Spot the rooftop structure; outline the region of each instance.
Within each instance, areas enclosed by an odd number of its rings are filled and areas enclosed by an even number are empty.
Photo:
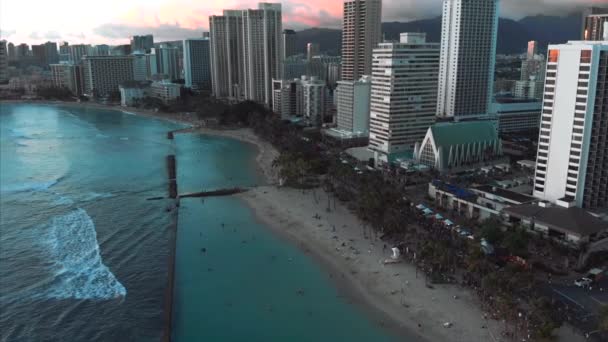
[[[441,172],[464,167],[471,167],[480,163],[493,161],[502,155],[502,149],[495,125],[492,121],[470,121],[466,122],[452,122],[436,123],[429,128],[425,137],[421,144],[417,142],[414,152],[417,161]]]

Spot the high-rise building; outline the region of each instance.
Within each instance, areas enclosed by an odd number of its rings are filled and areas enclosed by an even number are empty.
[[[314,57],[320,54],[320,47],[318,43],[307,43],[307,58],[308,62],[311,62],[313,58]]]
[[[541,99],[543,94],[544,80],[539,80],[531,79],[533,80],[523,81],[525,80],[516,81],[513,90],[513,94],[516,98],[533,100],[531,99]]]
[[[273,80],[273,111],[278,114],[284,119],[289,119],[293,117],[300,117],[304,115],[304,97],[301,77],[296,79],[286,80]]]
[[[283,40],[283,59],[286,59],[297,54],[296,49],[296,40],[297,34],[294,30],[288,29],[284,29],[283,32],[282,36]]]
[[[133,67],[134,75],[133,80],[138,81],[143,81],[151,79],[152,73],[150,62],[151,55],[146,54],[140,51],[138,51],[132,54],[133,60]]]
[[[60,64],[51,64],[50,66],[52,79],[54,86],[69,89],[73,94],[77,96],[82,95],[82,85],[82,66],[68,63],[64,63]]]
[[[327,91],[326,82],[315,77],[302,79],[303,93],[303,109],[304,115],[312,125],[320,127],[323,124],[326,113],[326,99],[328,95]]]
[[[179,49],[165,44],[161,44],[159,48],[153,49],[154,53],[156,57],[156,64],[158,69],[158,73],[163,75],[164,79],[175,80],[181,78],[181,72],[179,60]]]
[[[105,44],[100,44],[102,45],[96,45],[90,48],[89,51],[89,55],[94,56],[106,56],[110,55],[110,46]]]
[[[53,42],[47,42],[44,44],[45,50],[45,64],[51,64],[58,63],[59,61],[59,56],[58,52],[57,43]]]
[[[437,104],[438,74],[440,55],[439,44],[426,42],[426,33],[402,33],[399,43],[382,43],[374,50],[372,75],[369,148],[376,152],[376,160],[380,159],[384,162],[390,162],[397,155],[407,152],[412,151],[416,143],[422,141],[428,129],[435,121],[435,112]]]
[[[583,11],[581,39],[591,41],[599,41],[608,40],[608,8],[591,7]]]
[[[33,59],[38,66],[44,66],[46,63],[46,48],[44,44],[39,44],[41,45],[32,45],[31,48]]]
[[[258,9],[243,10],[243,26],[244,76],[245,80],[244,89],[245,97],[250,100],[261,102],[271,105],[272,99],[272,80],[281,78],[283,57],[282,38],[282,13],[281,4],[275,3],[260,3]]]
[[[59,45],[59,53],[62,54],[69,54],[69,44],[66,40]]]
[[[69,49],[68,47],[70,57],[69,61],[75,64],[79,64],[82,63],[82,58],[88,54],[89,52],[90,45],[78,44],[76,45],[69,45]]]
[[[244,73],[243,28],[243,11],[235,10],[225,10],[222,16],[212,16],[209,18],[210,22],[210,52],[211,70],[212,92],[215,97],[224,98],[243,99]]]
[[[130,43],[131,47],[131,51],[134,52],[138,51],[146,53],[150,53],[152,48],[154,47],[154,40],[153,35],[149,34],[150,35],[144,35],[140,36],[136,35],[131,37]]]
[[[0,40],[0,83],[4,83],[8,82],[8,62],[9,58],[8,53],[7,42],[4,40]]]
[[[30,48],[28,44],[22,43],[16,47],[17,56],[15,57],[19,60],[21,60],[27,58],[29,55],[30,57]]]
[[[362,76],[360,80],[354,81],[341,81],[337,82],[337,87],[335,92],[337,115],[337,125],[338,129],[353,133],[357,133],[367,135],[369,131],[370,105],[371,83],[371,76]]]
[[[342,79],[348,81],[353,81],[358,80],[362,75],[371,75],[372,63],[372,51],[381,41],[382,34],[381,29],[382,0],[346,0],[344,4],[342,39]]]
[[[214,96],[219,97],[243,98],[264,103],[271,105],[273,94],[273,79],[282,79],[283,58],[282,15],[281,4],[275,3],[259,3],[258,9],[238,10],[225,10],[222,16],[210,16],[212,88]]]
[[[85,56],[82,58],[83,68],[83,86],[84,94],[93,97],[102,97],[119,92],[119,85],[125,82],[134,80],[134,69],[133,56]]]
[[[541,122],[534,191],[534,196],[561,205],[594,208],[608,205],[608,114],[608,42],[572,41],[566,44],[549,46],[543,108]]]
[[[527,55],[527,59],[531,59],[535,57],[534,56],[538,54],[538,42],[536,41],[530,41],[528,42]]]
[[[8,59],[9,61],[13,61],[17,60],[17,54],[15,45],[12,43],[8,43],[7,48],[7,53]]]
[[[453,118],[457,120],[481,117],[488,115],[489,108],[493,94],[493,90],[498,20],[498,0],[444,0],[443,5],[441,43],[441,54],[437,111],[437,116],[443,118]]]
[[[125,44],[121,45],[113,46],[110,50],[110,51],[109,55],[116,56],[127,56],[131,54],[133,52],[130,44]]]
[[[38,63],[45,67],[51,64],[58,63],[59,59],[59,56],[57,48],[57,44],[53,42],[47,42],[40,45],[32,45],[32,51],[33,55],[37,63]]]
[[[211,90],[210,50],[210,43],[208,38],[198,38],[196,39],[188,39],[184,40],[183,45],[185,86],[192,89],[206,91]]]
[[[522,61],[520,81],[528,81],[532,79],[540,81],[544,81],[545,73],[545,57],[541,55],[536,55],[531,59],[527,59]]]

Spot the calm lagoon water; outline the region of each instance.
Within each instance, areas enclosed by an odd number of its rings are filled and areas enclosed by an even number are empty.
[[[0,341],[160,341],[163,323],[163,303],[167,279],[171,217],[165,210],[170,202],[145,200],[166,194],[165,155],[177,154],[179,191],[185,192],[234,186],[250,186],[260,182],[254,168],[254,147],[233,140],[194,135],[178,135],[174,143],[166,139],[166,132],[181,127],[173,123],[139,117],[116,111],[26,104],[0,104],[0,327]],[[178,219],[173,335],[175,341],[386,341],[394,339],[357,308],[341,297],[326,274],[307,256],[256,222],[252,212],[238,200],[233,198],[183,199]]]

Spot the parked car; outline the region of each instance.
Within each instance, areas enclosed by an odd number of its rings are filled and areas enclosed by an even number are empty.
[[[591,279],[584,277],[576,280],[575,280],[574,284],[579,287],[586,287],[590,286],[593,282]]]

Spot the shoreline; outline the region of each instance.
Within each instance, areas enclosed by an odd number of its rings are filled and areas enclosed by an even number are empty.
[[[406,263],[383,266],[380,261],[389,257],[388,250],[383,248],[383,242],[363,239],[361,222],[341,203],[334,204],[336,209],[326,213],[327,194],[320,189],[302,191],[294,189],[276,187],[279,178],[272,164],[279,152],[269,143],[259,139],[251,129],[216,129],[200,127],[192,120],[186,120],[178,114],[159,113],[128,108],[90,103],[51,101],[0,101],[0,103],[22,103],[111,110],[188,125],[192,128],[189,133],[230,138],[255,146],[258,152],[255,159],[257,168],[266,184],[236,196],[254,213],[254,217],[279,237],[294,245],[308,255],[327,273],[338,290],[339,294],[367,314],[372,324],[379,326],[399,338],[408,338],[417,341],[497,341],[499,322],[483,320],[483,313],[469,292],[454,286],[435,285],[433,291],[425,287],[422,272],[417,279],[414,267]],[[454,323],[451,328],[442,327],[445,322]],[[493,333],[481,326],[490,326]],[[314,215],[320,215],[322,219],[314,219]],[[335,231],[329,227],[336,227]]]
[[[389,247],[384,251],[383,242],[363,239],[361,226],[356,226],[358,219],[341,204],[336,202],[336,209],[329,213],[325,211],[327,195],[320,189],[305,191],[265,186],[237,196],[253,211],[256,218],[280,237],[295,245],[312,258],[328,273],[340,292],[345,294],[349,301],[366,312],[374,323],[401,337],[409,337],[419,341],[499,341],[500,322],[485,320],[475,296],[467,290],[453,285],[433,285],[433,289],[427,289],[422,271],[416,278],[416,269],[405,261],[395,265],[384,265],[380,262],[389,257]],[[442,325],[448,322],[454,324],[449,329]],[[289,208],[284,207],[283,203],[291,203]],[[314,218],[318,214],[322,219]],[[316,204],[315,197],[320,198]]]
[[[119,105],[109,105],[90,102],[53,101],[49,100],[0,100],[0,104],[21,104],[44,105],[50,105],[76,108],[91,109],[112,110],[124,113],[128,115],[132,115],[161,120],[182,125],[186,125],[191,128],[197,125],[199,122],[188,117],[182,113],[169,113],[152,111],[139,108],[127,107],[123,107]]]

